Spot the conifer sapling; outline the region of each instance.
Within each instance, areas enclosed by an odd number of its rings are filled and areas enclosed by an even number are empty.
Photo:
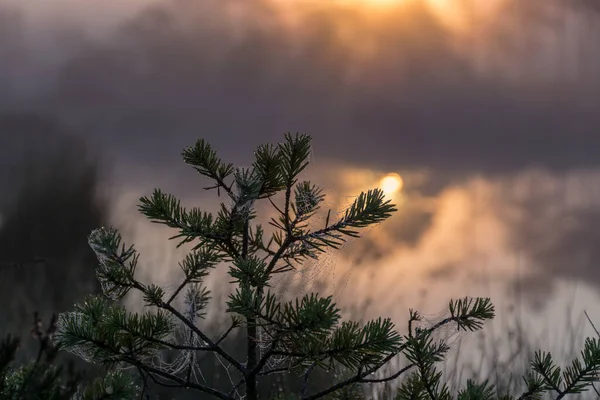
[[[408,335],[400,335],[390,319],[378,318],[362,324],[343,320],[332,297],[312,293],[291,301],[285,301],[278,296],[273,280],[274,276],[292,271],[309,259],[318,260],[322,253],[338,248],[349,238],[359,237],[361,228],[383,222],[397,210],[378,188],[361,193],[338,218],[328,212],[325,225],[312,231],[309,222],[320,210],[325,195],[318,186],[298,179],[309,163],[311,139],[309,135],[287,134],[282,144],[258,146],[251,168],[237,168],[221,160],[211,146],[202,138],[182,152],[183,160],[214,183],[209,187],[227,198],[215,215],[196,207],[186,210],[175,196],[156,189],[151,196],[141,198],[138,210],[152,222],[166,225],[178,232],[170,239],[178,239],[178,246],[190,243],[194,246],[180,264],[183,274],[181,282],[171,294],[161,286],[136,280],[138,254],[134,247],[125,245],[119,232],[112,228],[100,228],[91,233],[88,240],[99,261],[97,272],[105,297],[91,296],[73,312],[61,314],[55,338],[61,346],[91,362],[101,363],[113,368],[133,367],[141,376],[144,384],[150,380],[162,384],[189,388],[222,399],[259,400],[261,379],[276,372],[300,374],[305,382],[295,398],[313,400],[344,392],[360,393],[355,388],[361,385],[387,382],[413,370],[398,390],[397,398],[451,398],[434,366],[447,352],[448,346],[431,338],[432,331],[446,324],[456,323],[457,329],[473,331],[481,328],[484,321],[494,317],[494,309],[488,298],[468,298],[449,302],[450,316],[430,329],[412,327],[421,317],[411,310]],[[202,328],[211,296],[204,279],[215,269],[225,265],[233,286],[225,306],[232,323],[221,335],[212,336]],[[197,378],[195,365],[198,353],[209,353],[235,372],[230,391],[220,391]],[[325,389],[310,393],[307,384],[315,368],[345,370],[344,377]],[[262,226],[256,222],[256,202],[267,200],[279,214],[269,222],[274,230],[267,241]],[[133,314],[115,302],[133,290],[141,292],[147,309],[143,314]],[[245,358],[237,359],[225,350],[223,344],[233,331],[242,331],[246,344]],[[375,376],[389,361],[402,354],[410,361],[407,367],[387,377]],[[155,361],[165,350],[180,353],[179,364],[165,368]],[[490,394],[490,387],[470,382],[461,396]],[[537,370],[549,366],[541,354],[534,363]],[[532,394],[544,385],[531,377]],[[590,342],[586,348],[589,360],[595,355]],[[576,374],[575,370],[567,375],[569,383]],[[274,199],[278,193],[283,198],[279,205]]]

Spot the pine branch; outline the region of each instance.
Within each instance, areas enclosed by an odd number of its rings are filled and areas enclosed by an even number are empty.
[[[277,147],[269,144],[259,146],[255,152],[255,161],[253,164],[253,168],[258,178],[262,183],[258,198],[260,199],[265,198],[269,199],[278,192],[285,188],[285,183],[283,179],[281,164],[281,157]]]
[[[181,238],[178,247],[195,240],[199,241],[198,247],[206,246],[219,248],[225,253],[237,255],[238,251],[233,245],[228,234],[224,234],[218,229],[217,221],[213,221],[213,215],[201,211],[197,208],[193,208],[189,211],[182,207],[179,200],[170,194],[164,194],[160,189],[156,189],[150,198],[144,196],[140,198],[140,204],[137,209],[144,215],[149,218],[151,222],[163,224],[169,227],[179,229],[179,234],[169,238],[170,240]]]
[[[216,188],[224,189],[233,199],[233,193],[230,186],[227,185],[224,180],[233,173],[234,168],[232,163],[223,163],[210,144],[203,139],[199,139],[194,146],[187,147],[182,153],[183,161],[195,168],[199,174],[212,178],[216,183]]]
[[[279,229],[286,230],[286,235],[278,250],[272,257],[267,270],[270,275],[281,258],[295,258],[294,254],[285,254],[294,243],[301,243],[299,250],[300,257],[308,256],[316,259],[311,253],[311,249],[319,253],[324,252],[327,247],[338,249],[345,240],[343,236],[359,237],[358,231],[350,228],[359,228],[378,223],[386,219],[396,210],[395,205],[391,204],[389,200],[385,200],[383,191],[376,189],[360,194],[339,221],[322,229],[312,232],[300,230],[299,234],[293,234],[297,224],[304,217],[301,213],[292,221],[288,221],[289,217],[285,211],[282,217],[284,225],[276,225]],[[318,197],[318,189],[316,193],[312,195]],[[313,201],[318,204],[317,200]]]
[[[121,245],[121,236],[114,230],[105,230],[101,229],[95,231],[90,237],[90,242],[97,254],[101,264],[110,261],[109,268],[100,271],[109,271],[100,277],[109,280],[114,276],[120,277],[111,283],[117,286],[121,285],[127,289],[134,288],[144,293],[148,293],[148,288],[135,280],[133,276],[134,266],[126,265],[126,261],[130,258],[137,260],[135,250],[132,246],[125,250],[126,257],[121,256],[114,251]],[[163,302],[161,297],[153,298],[154,305],[160,309],[167,311],[176,317],[203,340],[207,344],[207,348],[223,357],[242,373],[246,368],[216,344],[187,318],[178,311],[169,303]],[[188,278],[198,279],[202,277],[206,269],[213,267],[217,260],[210,251],[198,251],[188,256],[181,265]],[[71,324],[70,329],[76,329],[76,325]],[[88,313],[94,313],[94,309],[88,309]],[[102,309],[103,305],[98,303],[98,309]],[[109,295],[113,289],[109,285]],[[119,273],[124,274],[125,279]],[[89,305],[93,307],[94,303]]]
[[[343,388],[361,381],[378,370],[409,347],[411,341],[407,340],[404,344],[400,345],[396,351],[391,352],[372,367],[364,369],[359,368],[357,374],[315,394],[303,397],[301,400],[315,400],[326,396]],[[468,316],[475,317],[479,317],[485,315],[493,317],[494,308],[487,297],[482,299],[476,298],[475,305],[468,309],[460,308],[461,312],[453,317],[444,319],[430,328],[420,330],[417,334],[417,338],[430,335],[435,331],[452,322],[456,322],[458,324],[461,320],[461,327],[466,327],[465,320]],[[418,314],[414,314],[411,309],[411,322],[413,316],[418,317]],[[407,338],[411,338],[410,332]],[[450,304],[455,304],[452,300]],[[482,303],[486,307],[481,307]],[[474,326],[472,323],[470,326]]]

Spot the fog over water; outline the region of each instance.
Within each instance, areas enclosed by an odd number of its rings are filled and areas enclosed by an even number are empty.
[[[316,278],[327,279],[340,302],[354,302],[359,295],[373,298],[368,315],[389,314],[401,324],[409,307],[418,307],[426,288],[425,312],[438,312],[452,296],[493,294],[499,305],[521,299],[525,311],[540,325],[551,315],[563,315],[565,301],[576,287],[575,315],[584,309],[600,318],[597,294],[600,288],[600,112],[600,11],[593,1],[485,0],[402,0],[387,6],[361,1],[243,0],[77,1],[0,0],[0,167],[14,173],[32,147],[53,152],[64,131],[86,142],[111,168],[103,187],[111,194],[111,218],[140,249],[146,276],[168,281],[179,257],[164,240],[168,232],[141,220],[134,208],[138,197],[158,186],[183,198],[186,205],[198,203],[209,210],[217,201],[179,157],[181,150],[201,136],[210,141],[225,159],[249,166],[253,149],[260,143],[282,141],[284,132],[304,132],[314,136],[314,162],[305,177],[324,185],[331,208],[341,209],[359,192],[376,186],[387,172],[397,172],[404,178],[404,191],[393,196],[400,209],[395,216],[317,267]],[[5,178],[2,187],[11,187],[13,180]],[[522,298],[510,293],[522,287]]]

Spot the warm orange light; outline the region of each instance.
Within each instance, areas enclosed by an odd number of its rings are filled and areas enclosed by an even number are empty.
[[[285,4],[292,4],[299,5],[298,3],[305,5],[311,4],[321,6],[327,3],[332,6],[337,6],[341,5],[346,6],[362,6],[367,7],[388,6],[395,6],[416,0],[271,0],[276,3]]]
[[[365,5],[380,6],[386,6],[397,5],[401,3],[407,1],[405,0],[347,0],[347,2],[362,3],[367,4]]]
[[[402,190],[403,182],[402,178],[399,174],[395,173],[390,173],[381,179],[380,186],[384,193],[389,194],[393,194],[398,192]]]
[[[409,13],[411,9],[411,5],[416,5],[421,4],[428,8],[438,21],[453,33],[467,33],[475,22],[485,25],[486,21],[493,17],[501,7],[506,0],[268,0],[274,4],[294,9],[298,6],[313,6],[317,7],[328,6],[334,7],[342,5],[343,6],[359,7],[366,12],[375,11],[387,11],[392,8],[399,10],[404,9]]]

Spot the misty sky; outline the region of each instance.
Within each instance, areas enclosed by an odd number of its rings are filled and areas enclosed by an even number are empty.
[[[115,189],[115,216],[152,250],[151,241],[133,217],[136,198],[158,185],[191,201],[203,196],[192,172],[182,166],[179,153],[199,137],[207,138],[226,159],[248,165],[255,145],[282,140],[284,131],[310,133],[314,138],[314,164],[307,176],[334,192],[329,205],[339,209],[349,202],[347,197],[375,186],[386,172],[399,172],[405,179],[404,192],[393,199],[400,204],[398,215],[347,249],[347,260],[336,263],[355,267],[347,284],[367,288],[373,270],[384,293],[406,287],[438,285],[441,294],[463,294],[465,287],[446,284],[453,279],[477,283],[486,273],[505,283],[514,284],[516,269],[532,303],[539,306],[560,281],[569,280],[600,287],[600,231],[600,112],[600,12],[591,1],[489,0],[487,8],[470,0],[455,0],[453,9],[431,6],[435,1],[403,0],[393,7],[370,7],[357,1],[205,0],[121,1],[84,2],[62,0],[43,7],[36,1],[0,0],[0,155],[5,167],[20,160],[28,146],[50,149],[64,131],[82,137],[104,156],[121,191]],[[169,275],[158,260],[152,268],[155,275]],[[379,299],[391,308],[392,298]],[[339,265],[338,279],[345,267]]]

